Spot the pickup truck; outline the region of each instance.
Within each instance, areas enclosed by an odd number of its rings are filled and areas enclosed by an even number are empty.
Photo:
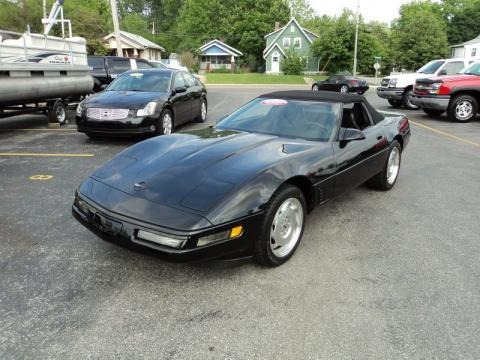
[[[450,76],[443,76],[417,80],[413,93],[410,97],[410,101],[415,105],[422,108],[427,115],[438,116],[442,114],[446,111],[449,119],[458,122],[467,122],[473,119],[477,115],[480,98],[480,62],[475,62],[459,74]]]
[[[155,67],[151,63],[144,59],[127,58],[114,56],[88,56],[87,58],[91,76],[94,78],[94,86],[93,91],[98,92],[102,90],[104,86],[109,84],[117,77],[124,72],[133,69],[140,69],[151,68]]]
[[[382,98],[387,99],[391,106],[396,107],[404,107],[408,109],[417,109],[418,107],[414,104],[410,102],[410,96],[413,92],[413,88],[417,79],[446,75],[452,75],[457,73],[468,66],[468,62],[463,59],[441,59],[431,61],[414,73],[410,73],[391,75],[382,79],[381,86],[377,88],[377,95]]]

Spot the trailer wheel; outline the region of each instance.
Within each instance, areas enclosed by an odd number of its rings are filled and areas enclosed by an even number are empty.
[[[66,109],[65,105],[62,100],[58,100],[53,103],[53,105],[49,106],[48,116],[49,120],[49,122],[54,123],[58,123],[62,125],[67,123],[66,114]]]

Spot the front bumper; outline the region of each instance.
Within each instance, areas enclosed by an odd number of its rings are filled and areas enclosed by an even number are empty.
[[[416,95],[414,94],[410,96],[410,100],[413,104],[422,108],[437,110],[441,110],[446,111],[448,107],[450,100],[450,96],[426,95]]]
[[[84,113],[82,116],[76,116],[77,131],[92,134],[105,135],[140,135],[151,134],[156,131],[155,124],[155,118],[151,116],[141,117],[137,117],[133,115],[132,110],[127,118],[119,120],[101,120],[88,118]]]
[[[159,226],[117,214],[105,209],[87,198],[77,193],[75,201],[72,207],[72,214],[81,224],[98,236],[105,240],[139,249],[144,248],[153,249],[161,256],[167,260],[177,262],[183,262],[200,261],[216,259],[231,259],[240,258],[252,255],[254,241],[263,217],[263,211],[231,222],[194,231],[177,230]],[[196,246],[198,239],[202,237],[218,233],[240,225],[244,227],[243,234],[237,238],[224,240],[201,247]],[[180,249],[161,245],[141,239],[137,235],[140,230],[181,240],[185,240],[184,246]],[[78,205],[79,200],[83,201],[82,207],[88,206],[88,213],[82,211]]]
[[[404,92],[404,88],[396,88],[382,87],[378,87],[377,90],[377,95],[382,98],[389,100],[402,100],[403,98]]]

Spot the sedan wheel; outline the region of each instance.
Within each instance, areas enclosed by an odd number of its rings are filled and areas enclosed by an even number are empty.
[[[172,133],[174,128],[173,114],[172,113],[169,109],[165,109],[162,113],[158,122],[156,126],[157,134],[162,135],[167,135]]]
[[[349,89],[347,85],[342,85],[342,87],[340,89],[340,93],[347,94]]]
[[[386,191],[391,189],[395,184],[397,180],[400,169],[401,161],[401,146],[398,141],[394,140],[391,145],[387,161],[386,162],[382,171],[366,182],[368,186],[374,189]]]
[[[312,87],[312,91],[319,91],[319,87],[318,84],[314,84]]]
[[[207,119],[207,103],[205,99],[203,97],[201,100],[199,115],[196,119],[197,121],[202,123],[206,121]]]
[[[269,202],[265,211],[265,217],[262,224],[260,233],[255,243],[254,254],[254,260],[259,263],[266,266],[278,266],[285,262],[292,256],[301,240],[303,233],[305,223],[306,205],[305,198],[301,190],[294,186],[290,185],[283,185],[278,189]]]

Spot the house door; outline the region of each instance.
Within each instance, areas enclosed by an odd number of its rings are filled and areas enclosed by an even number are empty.
[[[275,51],[272,56],[271,72],[274,73],[279,73],[280,71],[279,54],[277,51]]]

